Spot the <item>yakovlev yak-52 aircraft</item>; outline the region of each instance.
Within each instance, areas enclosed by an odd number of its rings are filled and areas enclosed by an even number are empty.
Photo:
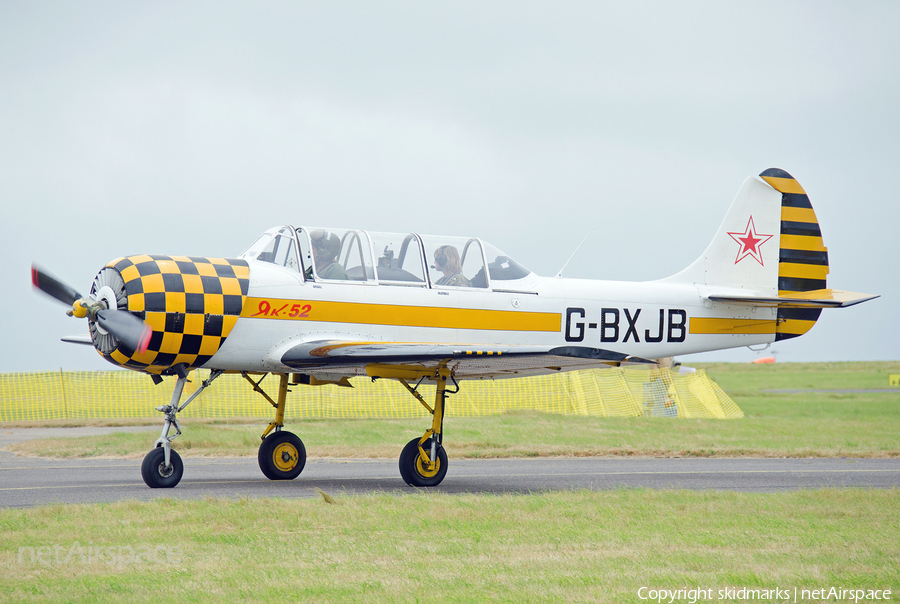
[[[438,486],[449,466],[442,443],[445,400],[463,380],[514,377],[634,363],[704,351],[766,344],[799,336],[812,329],[823,308],[846,307],[877,297],[826,288],[828,257],[817,219],[803,187],[784,170],[770,169],[744,182],[709,247],[693,264],[671,277],[651,282],[620,282],[540,277],[481,239],[285,226],[272,228],[235,259],[153,255],[138,255],[115,259],[98,272],[87,298],[33,266],[33,285],[72,307],[68,314],[88,319],[90,336],[68,338],[90,344],[110,363],[149,374],[158,384],[164,376],[177,376],[170,404],[156,408],[166,416],[161,435],[142,463],[142,476],[149,487],[174,487],[183,475],[183,463],[170,444],[181,432],[176,414],[223,373],[240,373],[260,392],[258,375],[276,374],[281,377],[276,402],[263,393],[276,410],[274,419],[263,432],[257,460],[264,475],[273,480],[294,479],[307,462],[305,448],[298,436],[282,429],[289,383],[350,385],[347,378],[358,376],[398,380],[433,416],[431,427],[408,443],[399,456],[400,475],[410,486]],[[181,395],[190,370],[211,369],[210,377],[182,404]],[[430,406],[417,389],[425,380],[437,383],[434,403]]]

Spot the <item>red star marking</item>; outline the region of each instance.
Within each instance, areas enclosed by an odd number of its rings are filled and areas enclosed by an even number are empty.
[[[738,253],[735,260],[735,264],[749,256],[753,257],[761,266],[765,266],[761,255],[760,247],[766,242],[774,236],[756,233],[755,226],[751,215],[744,232],[728,232],[728,235],[737,242],[740,246]]]

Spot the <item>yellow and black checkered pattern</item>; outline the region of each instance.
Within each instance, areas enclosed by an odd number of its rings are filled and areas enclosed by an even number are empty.
[[[786,171],[774,168],[761,172],[760,177],[782,194],[782,205],[778,288],[780,296],[789,296],[793,293],[826,289],[826,277],[829,272],[827,248],[824,246],[820,227],[808,196],[799,183]],[[776,329],[776,341],[797,337],[809,331],[819,317],[821,309],[779,308],[778,313],[778,323]]]
[[[244,260],[234,259],[154,255],[138,255],[115,260],[107,265],[121,274],[127,298],[127,309],[147,322],[153,330],[148,350],[141,355],[120,347],[104,357],[116,364],[156,374],[165,373],[174,366],[183,363],[188,369],[202,366],[219,350],[239,318],[249,289],[249,266]]]

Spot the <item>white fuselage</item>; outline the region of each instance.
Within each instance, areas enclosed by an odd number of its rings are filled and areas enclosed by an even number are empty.
[[[533,274],[513,281],[494,282],[489,289],[471,288],[439,289],[368,283],[341,283],[304,281],[298,272],[265,262],[250,260],[250,288],[241,316],[224,345],[205,366],[210,368],[274,372],[291,371],[280,362],[283,353],[299,343],[324,340],[342,340],[350,342],[400,342],[485,345],[585,346],[653,359],[740,346],[765,344],[774,341],[775,309],[713,303],[704,298],[703,286],[663,281],[625,282],[541,277]],[[745,329],[726,328],[740,323],[764,325],[757,334]],[[712,334],[707,320],[720,321]]]

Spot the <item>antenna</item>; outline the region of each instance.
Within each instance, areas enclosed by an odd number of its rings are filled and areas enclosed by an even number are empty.
[[[579,244],[565,263],[557,273],[556,277],[561,277],[563,271],[578,251],[580,248],[590,235],[594,229],[593,225],[588,233]]]

